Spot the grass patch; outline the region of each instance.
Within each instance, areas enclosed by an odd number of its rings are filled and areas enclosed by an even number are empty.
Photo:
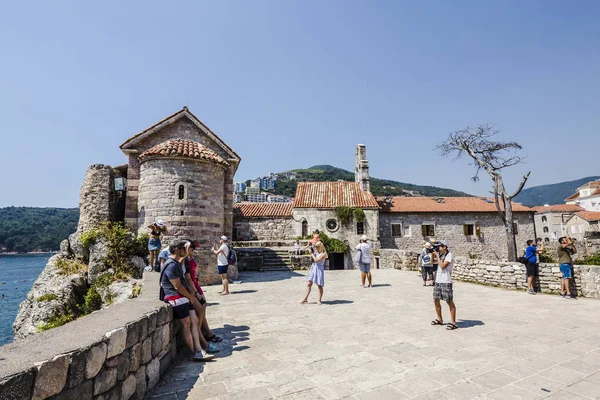
[[[36,332],[41,332],[49,330],[63,325],[74,320],[76,316],[71,312],[66,313],[68,314],[63,314],[55,317],[51,319],[46,323],[38,326]]]
[[[58,299],[56,295],[52,293],[48,293],[37,298],[36,301],[41,302],[56,300]]]
[[[57,258],[55,265],[59,269],[61,274],[65,275],[80,274],[84,274],[87,270],[88,266],[80,260],[76,259],[70,260],[72,259]]]

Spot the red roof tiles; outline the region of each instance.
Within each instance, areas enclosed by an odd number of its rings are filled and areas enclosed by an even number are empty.
[[[181,157],[206,160],[225,166],[230,165],[223,158],[216,153],[205,146],[195,141],[184,139],[174,139],[159,144],[151,148],[144,152],[139,156],[139,160],[143,161],[150,158]]]
[[[357,183],[349,182],[298,182],[294,204],[294,208],[333,208],[339,206],[343,206],[365,208],[378,208],[378,205],[372,193],[362,191]]]
[[[580,211],[584,209],[577,205],[571,204],[556,204],[558,205],[540,206],[532,207],[532,211],[533,210],[539,213],[548,212],[575,212]]]
[[[580,211],[575,214],[582,218],[588,221],[599,221],[600,219],[600,211]]]
[[[497,212],[493,198],[467,197],[393,197],[387,199],[391,199],[391,203],[386,202],[384,196],[377,200],[380,206],[381,212],[400,213],[423,213],[436,212],[440,213],[447,212],[472,212],[476,213],[485,212]],[[533,210],[520,204],[513,203],[512,208],[514,212],[533,212]]]
[[[233,213],[234,217],[292,217],[292,213],[293,203],[261,203],[247,202],[245,203],[237,203],[233,204]]]

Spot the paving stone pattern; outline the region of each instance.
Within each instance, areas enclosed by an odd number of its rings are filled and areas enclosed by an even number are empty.
[[[305,275],[297,272],[241,273],[242,284],[231,286],[232,294],[224,297],[218,295],[219,286],[207,287],[209,321],[215,331],[224,337],[223,350],[213,362],[195,363],[182,358],[146,398],[154,400],[181,399],[404,399],[408,398],[423,399],[596,399],[600,398],[600,322],[597,318],[600,302],[592,299],[567,300],[553,295],[535,295],[459,282],[454,287],[460,330],[448,331],[442,326],[430,326],[430,321],[435,317],[431,299],[432,287],[422,287],[420,276],[413,271],[373,270],[375,288],[360,288],[358,271],[326,271],[324,305],[316,305],[316,292],[312,292],[309,305],[298,305],[305,286]]]

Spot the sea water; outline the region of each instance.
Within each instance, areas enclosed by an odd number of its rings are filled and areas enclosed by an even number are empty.
[[[19,305],[26,297],[33,284],[45,266],[51,254],[4,255],[0,254],[0,346],[12,342],[14,333],[12,327],[14,321],[17,314]]]

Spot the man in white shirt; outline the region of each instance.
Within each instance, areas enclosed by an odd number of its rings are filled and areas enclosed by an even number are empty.
[[[368,279],[368,287],[372,287],[372,277],[370,272],[371,254],[371,247],[368,243],[368,239],[365,234],[360,238],[360,243],[356,247],[357,252],[361,252],[357,256],[357,260],[361,273],[361,287],[365,287],[365,279]]]
[[[229,295],[228,284],[228,279],[227,275],[229,262],[228,263],[228,258],[230,249],[227,243],[228,238],[225,236],[220,236],[220,246],[217,250],[213,245],[212,252],[217,256],[218,272],[222,279],[223,286],[223,290],[218,294],[224,295]]]
[[[454,258],[453,254],[449,251],[447,244],[443,241],[436,242],[439,246],[439,254],[434,251],[434,260],[438,260],[438,267],[434,286],[433,295],[434,302],[437,318],[431,322],[431,325],[443,325],[443,321],[440,300],[446,301],[449,307],[451,320],[451,323],[447,325],[446,330],[453,330],[458,328],[456,324],[456,308],[453,299],[453,295],[452,280],[451,276],[452,272]]]

